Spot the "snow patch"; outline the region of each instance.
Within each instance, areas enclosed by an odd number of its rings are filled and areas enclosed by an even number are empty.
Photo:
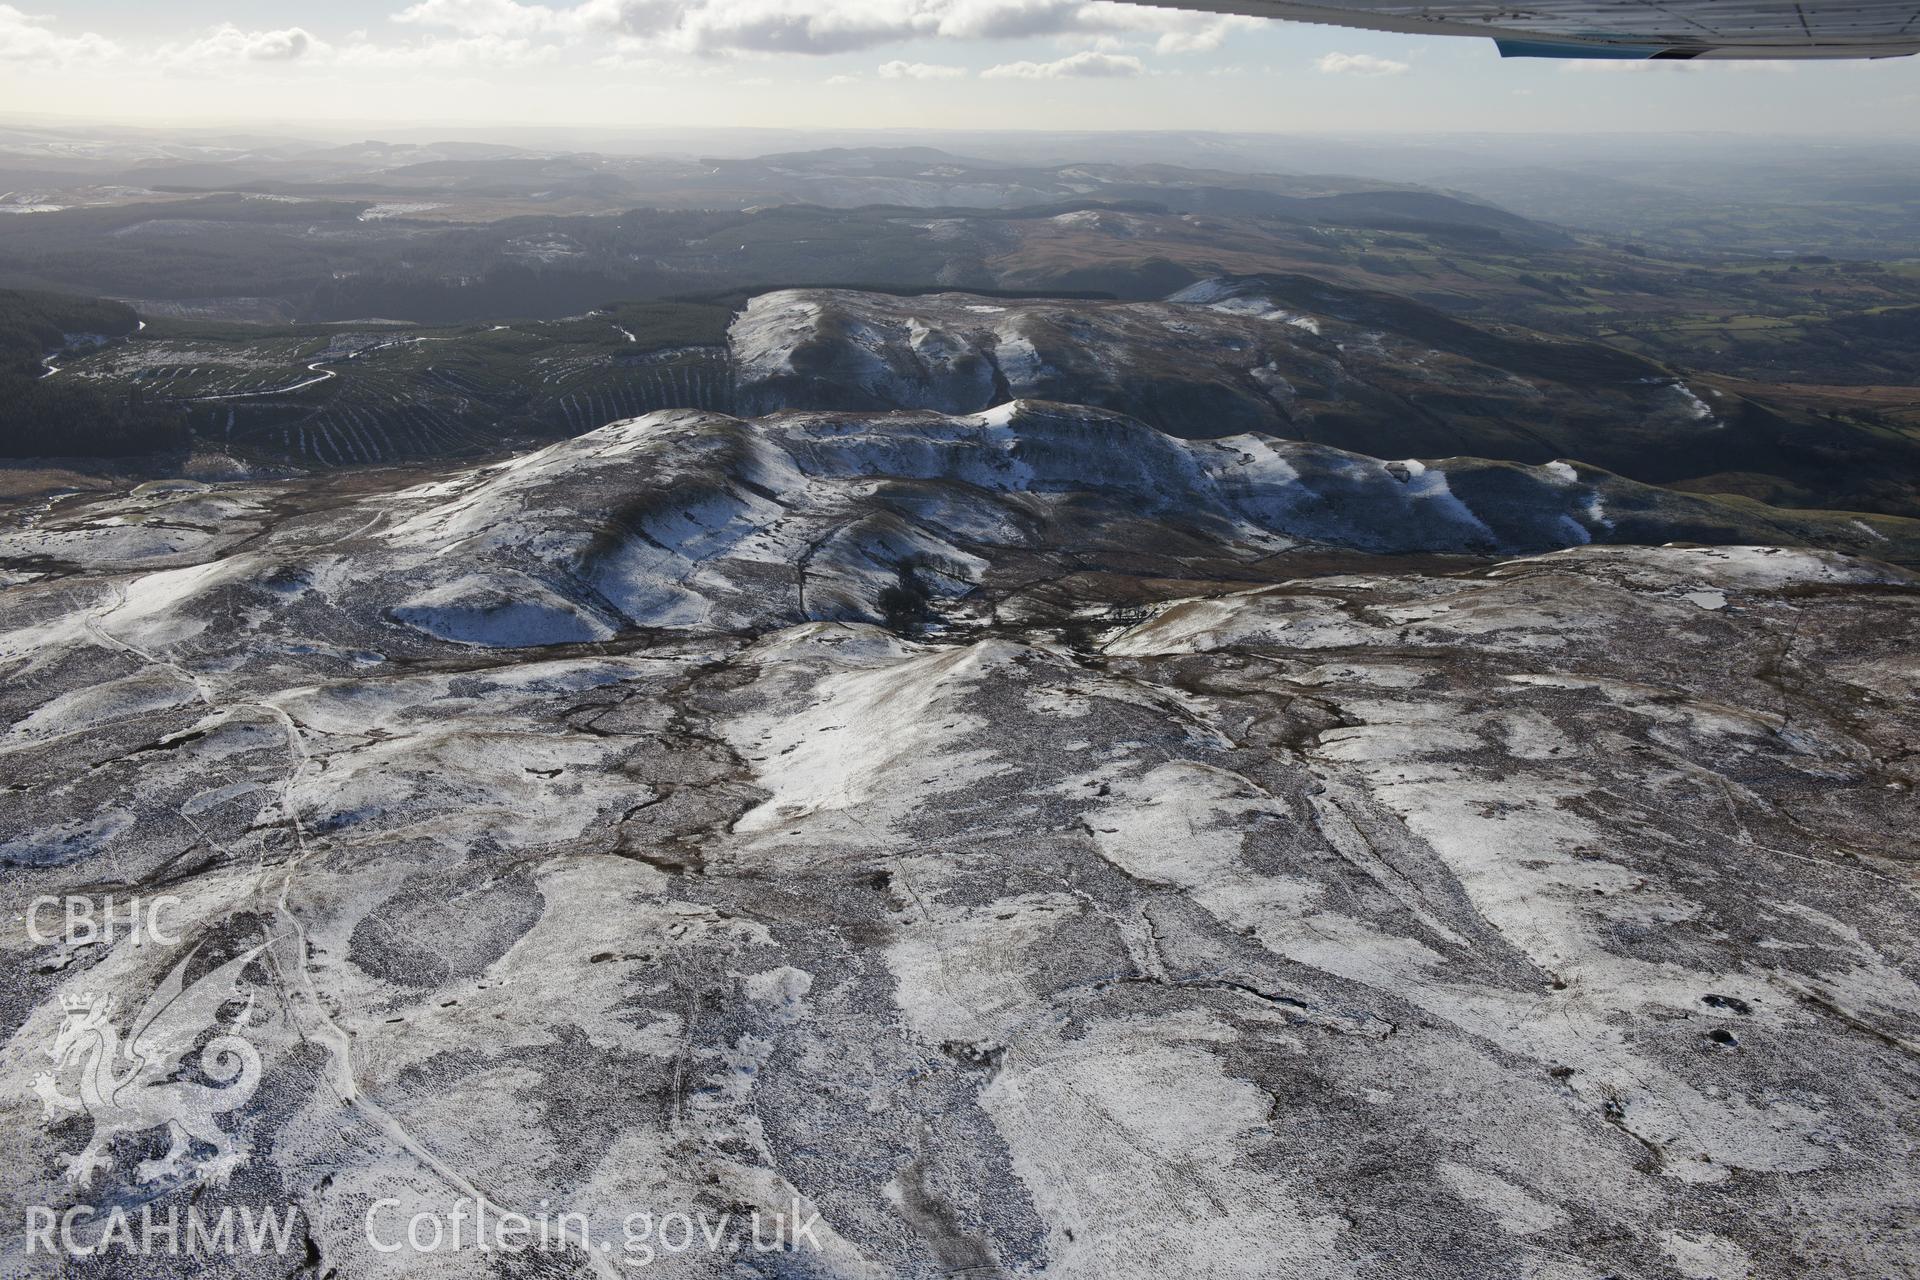
[[[613,626],[523,574],[498,573],[468,576],[421,592],[392,608],[392,617],[426,634],[451,642],[494,648],[515,648],[604,640],[615,634]]]

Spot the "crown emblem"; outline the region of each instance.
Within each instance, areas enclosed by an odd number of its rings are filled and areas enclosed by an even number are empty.
[[[97,992],[82,992],[77,994],[64,992],[60,998],[63,1009],[68,1013],[88,1013],[94,1006],[99,997]]]

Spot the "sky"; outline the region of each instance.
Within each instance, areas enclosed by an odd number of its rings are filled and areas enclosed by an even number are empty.
[[[1501,61],[1489,40],[1399,36],[1085,0],[336,0],[324,6],[268,0],[28,0],[25,8],[0,1],[0,116],[160,125],[385,125],[1021,129],[1201,129],[1247,131],[1727,132],[1920,136],[1920,58],[1820,64]]]

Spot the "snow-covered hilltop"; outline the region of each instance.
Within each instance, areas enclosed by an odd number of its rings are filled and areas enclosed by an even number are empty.
[[[358,531],[338,545],[258,538],[271,493],[245,487],[155,486],[128,500],[75,506],[0,538],[0,553],[23,565],[71,563],[115,570],[180,565],[165,586],[136,585],[135,596],[261,597],[346,647],[406,648],[412,641],[383,634],[394,625],[435,639],[506,647],[602,640],[634,627],[757,630],[809,620],[881,620],[881,597],[907,570],[934,601],[972,607],[991,597],[997,576],[1042,555],[1205,562],[1234,577],[1284,551],[1316,548],[1397,554],[1518,554],[1593,543],[1743,543],[1784,540],[1854,551],[1915,554],[1920,538],[1913,521],[1847,519],[1732,506],[1644,485],[1560,460],[1537,468],[1472,459],[1382,461],[1315,445],[1251,435],[1183,442],[1116,413],[1022,400],[974,414],[789,413],[751,421],[695,411],[666,411],[604,428],[523,456],[376,493],[332,516]],[[32,654],[44,645],[39,625],[14,630],[0,613],[0,658]]]
[[[1886,1277],[1910,1262],[1913,1056],[1920,1051],[1920,936],[1911,907],[1920,578],[1868,554],[1914,558],[1914,521],[1782,511],[1662,490],[1572,461],[1384,460],[1265,434],[1179,439],[1112,410],[1013,398],[986,408],[651,414],[487,465],[74,495],[13,512],[0,536],[1,1127],[16,1143],[0,1175],[5,1204],[286,1204],[316,1275],[497,1277],[505,1261],[475,1249],[422,1256],[379,1246],[410,1213],[579,1214],[543,1265],[569,1275],[626,1275],[635,1212],[720,1224],[670,1263],[683,1276],[1679,1276]],[[219,1133],[171,1156],[130,1105],[111,1143],[60,1110],[85,1040],[175,980],[231,974],[240,965],[253,994],[206,1015],[257,1058]],[[179,946],[35,939],[36,898],[170,894]],[[931,331],[908,340],[942,397],[1011,367]],[[763,338],[760,387],[806,366],[808,337]],[[741,335],[824,323],[793,297],[748,312]],[[813,1222],[788,1252],[755,1253],[750,1215]],[[62,1274],[10,1235],[0,1245],[9,1274]],[[867,353],[879,388],[894,348],[840,336],[832,361]],[[263,1279],[300,1264],[270,1253],[231,1264]]]
[[[1298,276],[1250,276],[1200,282],[1163,302],[1106,303],[946,294],[908,297],[830,290],[788,290],[754,297],[730,330],[738,402],[746,413],[798,408],[850,410],[904,408],[970,413],[1016,397],[1101,406],[1189,439],[1259,432],[1385,456],[1469,454],[1535,462],[1573,456],[1647,479],[1664,479],[1716,453],[1723,461],[1752,446],[1697,394],[1653,363],[1614,349],[1477,327],[1402,298],[1344,288]]]

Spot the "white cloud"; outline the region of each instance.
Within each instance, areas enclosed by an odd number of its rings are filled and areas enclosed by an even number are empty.
[[[861,0],[823,5],[814,0],[708,0],[683,6],[672,25],[661,34],[668,46],[702,54],[738,52],[763,53],[827,54],[852,52],[923,35],[928,25],[924,14],[905,6]]]
[[[116,43],[90,31],[74,36],[63,36],[48,28],[49,18],[27,14],[9,4],[0,4],[0,61],[26,61],[61,64],[72,62],[105,60],[117,56],[120,51]]]
[[[290,62],[316,53],[325,54],[329,47],[300,27],[268,31],[244,31],[231,24],[222,24],[197,41],[184,46],[163,48],[161,56],[172,61],[199,63],[268,62]]]
[[[554,21],[561,30],[590,35],[611,32],[629,37],[658,35],[671,31],[695,0],[585,0],[572,9],[562,11]]]
[[[613,36],[623,39],[660,35],[673,29],[688,10],[706,5],[709,0],[583,0],[571,6],[523,3],[518,0],[419,0],[391,17],[395,23],[446,29],[466,38],[547,38],[572,39]]]
[[[922,63],[911,63],[901,60],[895,60],[881,65],[878,69],[879,77],[886,79],[902,79],[925,80],[953,79],[963,77],[967,74],[966,68],[959,66]]]
[[[606,67],[645,68],[680,54],[722,59],[732,55],[845,54],[926,38],[998,40],[1067,37],[1095,47],[1055,61],[1008,63],[991,71],[996,78],[1044,78],[1140,75],[1145,69],[1129,49],[1174,54],[1211,51],[1256,20],[1092,0],[398,0],[391,23],[414,32],[411,40],[377,39],[357,31],[332,47],[301,26],[257,31],[226,22],[193,39],[149,47],[145,55],[166,66],[208,68],[324,61],[347,68],[441,71],[542,63],[573,52]],[[124,56],[117,44],[95,33],[63,34],[53,22],[0,1],[0,60],[54,65]],[[953,80],[968,74],[964,67],[898,58],[880,69],[883,79]]]
[[[448,28],[467,35],[502,36],[523,36],[556,29],[560,16],[548,6],[521,4],[513,0],[422,0],[391,16],[395,23]]]
[[[1323,55],[1317,59],[1315,65],[1320,72],[1330,74],[1344,74],[1370,77],[1403,75],[1411,70],[1410,63],[1364,54],[1351,54],[1332,52]]]
[[[1095,6],[1072,0],[948,0],[944,3],[936,1],[915,6],[930,17],[939,34],[964,39],[1016,39],[1057,34],[1081,29],[1081,15]]]
[[[1061,35],[1092,35],[1114,45],[1150,43],[1160,54],[1217,50],[1229,33],[1259,28],[1263,21],[1252,17],[1224,16],[1103,0],[917,0],[921,8],[935,16],[937,34],[959,38],[1026,38]]]
[[[1155,52],[1165,54],[1211,52],[1221,47],[1231,33],[1253,31],[1267,25],[1266,20],[1245,16],[1223,16],[1135,4],[1110,3],[1106,0],[1097,0],[1079,7],[1076,17],[1079,29],[1105,32],[1114,43],[1151,41]]]
[[[418,0],[393,16],[396,22],[448,29],[461,35],[579,40],[619,36],[647,39],[663,49],[706,54],[747,53],[837,54],[932,36],[966,39],[1009,39],[1077,35],[1153,47],[1162,54],[1216,50],[1231,32],[1258,25],[1258,19],[1194,13],[1097,0],[783,0],[582,0],[569,6],[502,0]]]
[[[1047,63],[1023,61],[999,65],[980,72],[983,78],[998,79],[1118,78],[1140,76],[1145,70],[1140,58],[1087,50]]]
[[[620,36],[614,39],[609,52],[593,60],[596,66],[639,72],[658,77],[689,79],[723,76],[729,74],[729,68],[715,61],[692,60],[682,57],[659,57],[661,51],[656,43],[641,38]],[[555,46],[534,46],[548,53],[555,52]]]
[[[497,35],[478,35],[464,38],[438,38],[397,45],[368,42],[343,46],[335,56],[338,62],[350,66],[380,69],[457,71],[469,67],[494,67],[535,64],[558,58],[559,48],[527,39]]]
[[[1189,31],[1168,31],[1160,35],[1154,46],[1156,52],[1162,54],[1177,54],[1217,51],[1231,32],[1245,28],[1243,24],[1260,25],[1264,20],[1255,18],[1230,16],[1218,19]]]

